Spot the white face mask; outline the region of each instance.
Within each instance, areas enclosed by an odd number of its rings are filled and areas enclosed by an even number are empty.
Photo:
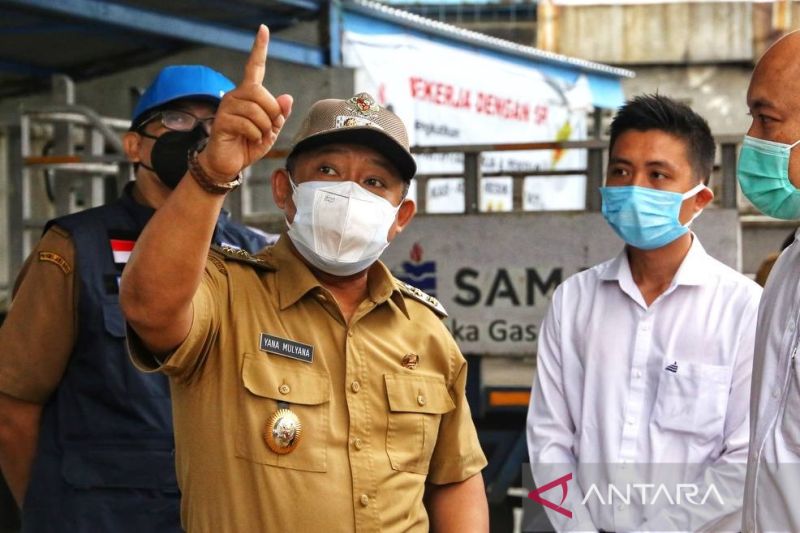
[[[310,181],[295,185],[290,178],[293,189],[293,199],[296,209],[293,221],[287,223],[289,236],[299,253],[315,267],[327,273],[338,276],[348,276],[363,271],[376,261],[388,245],[387,236],[400,206],[395,207],[387,200],[366,190],[353,181],[334,182],[324,181]]]

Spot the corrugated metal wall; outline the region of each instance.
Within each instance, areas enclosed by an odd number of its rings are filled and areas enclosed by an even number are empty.
[[[631,4],[619,5],[555,5],[541,4],[539,16],[539,46],[559,53],[612,64],[627,65],[745,62],[752,61],[754,50],[753,27],[753,4],[746,2],[700,2],[694,3]]]

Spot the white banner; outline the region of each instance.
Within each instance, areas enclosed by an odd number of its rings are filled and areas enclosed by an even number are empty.
[[[343,35],[343,57],[345,65],[356,69],[356,90],[368,92],[400,116],[408,126],[411,144],[419,146],[493,144],[564,140],[582,140],[586,138],[587,111],[591,108],[591,96],[586,78],[581,76],[573,86],[565,86],[563,81],[546,77],[540,70],[479,51],[450,46],[410,35],[364,35],[346,31]],[[565,169],[583,169],[586,164],[585,150],[542,150],[521,152],[491,152],[483,154],[483,172]],[[463,154],[436,154],[417,157],[420,174],[459,173],[463,170]],[[455,192],[459,187],[455,184],[450,186]]]

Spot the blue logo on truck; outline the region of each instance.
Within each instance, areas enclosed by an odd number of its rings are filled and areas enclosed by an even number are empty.
[[[423,261],[423,248],[419,243],[415,243],[410,252],[410,260],[402,263],[400,269],[393,273],[400,280],[420,289],[421,290],[432,296],[436,296],[436,261]]]

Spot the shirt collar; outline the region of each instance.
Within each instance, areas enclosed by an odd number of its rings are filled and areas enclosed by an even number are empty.
[[[606,281],[617,281],[620,289],[641,306],[646,307],[640,292],[633,279],[625,247],[621,252],[599,272],[599,279]]]
[[[702,285],[707,278],[707,270],[706,266],[708,255],[696,235],[692,232],[692,243],[688,252],[681,264],[672,281],[672,285]],[[621,285],[634,284],[625,247],[617,257],[612,260],[599,274],[600,279],[608,281],[614,280],[619,281]]]
[[[287,234],[283,233],[275,245],[269,249],[269,253],[275,260],[277,269],[276,276],[277,287],[279,295],[279,306],[282,311],[294,304],[309,292],[315,289],[324,290],[321,284],[308,267],[294,252]],[[409,317],[403,297],[391,273],[383,263],[377,261],[369,268],[367,282],[369,298],[378,305],[390,299],[408,319]]]
[[[368,287],[371,299],[378,304],[391,300],[407,319],[411,319],[406,307],[404,298],[400,290],[394,277],[386,266],[380,261],[376,261],[370,268],[368,275]]]
[[[673,284],[678,285],[696,286],[703,285],[709,278],[709,273],[707,264],[709,256],[700,242],[696,235],[692,232],[692,244],[689,251],[681,264],[673,280]]]

